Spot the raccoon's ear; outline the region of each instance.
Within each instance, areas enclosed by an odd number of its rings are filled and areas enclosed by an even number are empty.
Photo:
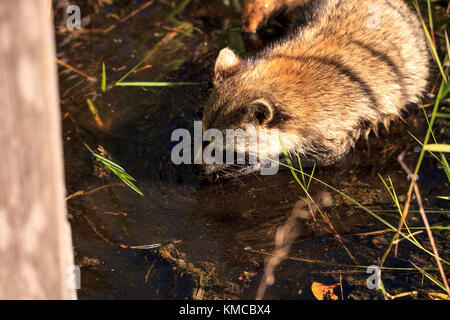
[[[215,66],[215,77],[217,78],[225,73],[230,72],[231,72],[237,68],[242,62],[242,61],[232,50],[228,48],[223,48],[220,52],[216,61]]]
[[[250,105],[249,111],[252,118],[257,124],[262,125],[266,124],[272,120],[274,115],[274,111],[273,106],[269,102],[264,99],[259,99],[255,101]]]

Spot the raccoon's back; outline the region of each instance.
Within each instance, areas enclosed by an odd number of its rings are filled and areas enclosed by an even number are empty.
[[[416,14],[401,0],[313,0],[308,8],[311,12],[304,13],[308,18],[306,23],[283,45],[273,50],[272,55],[290,56],[308,58],[313,67],[318,63],[332,64],[341,74],[358,83],[361,90],[370,97],[372,107],[376,107],[379,112],[389,114],[399,112],[407,102],[417,102],[417,97],[425,90],[429,73],[429,56],[421,24]]]
[[[270,90],[276,92],[278,102],[284,106],[286,112],[298,120],[290,125],[288,131],[296,132],[307,141],[303,144],[302,151],[320,154],[315,157],[325,162],[332,161],[349,151],[361,134],[367,135],[372,130],[377,130],[379,124],[383,123],[387,127],[390,121],[400,116],[403,108],[410,102],[417,102],[427,85],[429,57],[423,30],[416,14],[410,10],[402,0],[312,0],[305,13],[308,18],[304,24],[286,40],[272,47],[264,53],[255,73],[259,74],[270,84],[270,77],[284,79],[281,86],[271,85]]]

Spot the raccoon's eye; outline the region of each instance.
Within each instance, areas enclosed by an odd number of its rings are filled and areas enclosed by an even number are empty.
[[[273,117],[273,108],[270,103],[263,99],[259,99],[255,101],[250,105],[250,112],[252,116],[258,124],[262,125],[271,121]]]

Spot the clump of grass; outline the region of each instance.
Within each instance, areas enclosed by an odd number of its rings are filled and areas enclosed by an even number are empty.
[[[448,166],[445,165],[447,162],[443,153],[448,151],[448,145],[442,144],[436,144],[429,146],[430,137],[435,138],[433,131],[433,127],[437,117],[437,112],[441,102],[448,95],[450,83],[448,81],[449,66],[444,70],[441,60],[437,52],[435,44],[433,40],[435,38],[431,34],[434,30],[432,19],[430,22],[431,26],[431,33],[428,29],[422,17],[417,0],[414,0],[414,4],[418,13],[431,51],[441,73],[442,81],[440,85],[433,109],[430,121],[428,123],[428,127],[419,158],[414,171],[410,176],[411,180],[410,186],[407,193],[407,197],[397,231],[381,260],[380,265],[383,265],[391,249],[393,244],[397,239],[409,212],[409,208],[413,189],[418,197],[418,190],[416,182],[425,154],[428,151],[441,152],[441,157],[444,163],[446,174],[448,171]],[[441,267],[440,267],[443,280],[448,295],[450,296],[450,290],[444,273]],[[450,48],[447,34],[446,33],[447,53],[445,61],[450,57]],[[432,16],[430,0],[427,0],[429,17]],[[440,262],[439,260],[435,255],[435,257],[439,266]],[[429,240],[433,242],[433,238]],[[432,249],[436,252],[435,248]]]
[[[85,143],[84,142],[85,147],[90,151],[92,155],[108,169],[112,172],[128,186],[137,193],[142,196],[144,196],[144,194],[135,186],[133,182],[137,181],[125,171],[122,167],[110,160],[96,153]]]
[[[446,227],[422,227],[416,228],[410,227],[405,223],[406,233],[394,226],[384,219],[374,211],[363,205],[345,193],[321,180],[303,171],[303,169],[298,169],[293,167],[289,155],[285,153],[286,160],[289,164],[278,163],[281,165],[285,166],[290,169],[295,179],[312,203],[317,206],[314,202],[296,173],[300,173],[302,177],[306,176],[310,179],[319,183],[343,197],[351,202],[359,208],[368,213],[373,217],[384,224],[388,229],[390,231],[397,234],[417,247],[417,248],[450,267],[450,263],[424,247],[414,236],[417,233],[413,233],[412,230],[425,230],[427,229],[446,230]],[[425,270],[438,271],[438,269],[429,267],[425,268],[420,268],[411,262],[415,269],[421,273],[446,292],[446,287],[444,283],[438,280]],[[396,206],[400,216],[402,216],[403,212],[392,182],[390,178],[389,180],[390,188],[386,181],[380,176],[392,198]],[[386,299],[391,299],[394,297],[387,292],[383,284],[380,272],[379,284],[380,284],[379,288]],[[379,264],[380,270],[387,270],[392,269],[381,264]],[[392,238],[390,245],[395,244],[398,238]],[[366,267],[356,263],[353,267],[360,268]],[[325,217],[326,223],[332,226],[331,221]],[[347,250],[344,245],[344,249],[348,252]]]

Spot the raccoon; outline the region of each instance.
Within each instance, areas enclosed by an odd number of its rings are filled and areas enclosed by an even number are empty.
[[[272,44],[254,57],[243,59],[239,57],[229,48],[222,49],[215,63],[212,93],[205,107],[202,120],[204,129],[215,128],[225,133],[225,129],[241,129],[264,143],[262,148],[247,143],[244,150],[233,150],[237,152],[252,152],[264,159],[287,150],[315,160],[320,165],[329,165],[339,160],[350,150],[361,136],[367,137],[371,131],[377,132],[380,123],[387,129],[391,121],[401,116],[407,103],[418,103],[418,98],[425,90],[429,73],[429,56],[426,42],[419,19],[402,0],[248,0],[244,8],[242,22],[244,31],[255,32],[259,24],[278,10],[302,6],[300,27],[283,39]],[[227,166],[211,164],[204,167],[206,175],[221,170]]]

